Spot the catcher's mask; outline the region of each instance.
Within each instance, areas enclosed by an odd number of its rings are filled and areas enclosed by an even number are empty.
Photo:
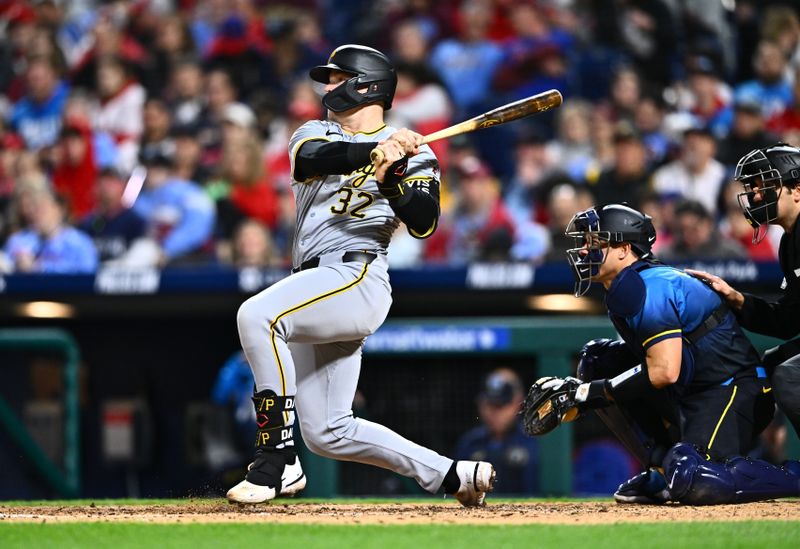
[[[379,51],[362,45],[348,44],[336,48],[332,53],[327,64],[314,67],[310,70],[310,76],[317,84],[315,88],[322,95],[322,103],[328,110],[339,113],[368,103],[381,103],[385,111],[391,108],[397,82],[395,69],[387,57]],[[326,94],[323,86],[329,83],[329,73],[334,70],[348,73],[353,76]]]
[[[598,210],[594,207],[578,213],[572,218],[564,234],[573,239],[574,247],[567,249],[567,257],[575,278],[574,296],[580,297],[588,291],[593,278],[599,274],[600,267],[605,261],[607,256],[606,249],[611,245],[627,242],[631,244],[632,248],[640,259],[648,259],[652,256],[651,248],[656,239],[656,234],[650,217],[623,204],[610,204]]]
[[[800,179],[800,150],[782,142],[768,148],[752,150],[740,159],[735,169],[734,179],[742,183],[744,189],[736,197],[747,221],[753,228],[753,243],[758,243],[766,236],[768,225],[778,218],[778,202],[784,186]]]

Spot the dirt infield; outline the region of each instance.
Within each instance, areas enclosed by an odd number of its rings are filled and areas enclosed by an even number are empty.
[[[138,505],[25,506],[0,506],[0,524],[11,522],[136,522],[159,523],[256,523],[379,524],[605,524],[639,522],[776,520],[800,520],[800,501],[794,500],[708,507],[620,505],[610,502],[551,502],[495,503],[479,509],[465,509],[454,503],[395,503],[389,504],[361,503],[276,503],[253,506],[238,506],[215,500],[209,501],[187,500],[186,504]]]

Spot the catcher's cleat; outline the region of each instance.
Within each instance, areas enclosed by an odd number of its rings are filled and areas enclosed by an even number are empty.
[[[248,474],[246,478],[228,491],[226,497],[232,503],[262,503],[274,499],[278,496],[292,497],[306,487],[306,478],[302,469],[299,458],[295,454],[293,462],[284,465],[279,482],[272,482],[257,474],[259,472],[253,470],[257,464],[264,469],[263,459],[260,463],[259,458],[248,466]],[[256,482],[263,482],[263,484],[256,484]]]
[[[663,504],[671,500],[671,496],[664,476],[659,470],[652,469],[640,473],[621,484],[614,494],[614,499],[619,503],[631,503],[657,505]]]
[[[486,492],[493,490],[496,473],[494,468],[490,463],[481,461],[458,461],[456,464],[456,470],[460,483],[460,487],[454,495],[463,506],[468,507],[485,506]]]

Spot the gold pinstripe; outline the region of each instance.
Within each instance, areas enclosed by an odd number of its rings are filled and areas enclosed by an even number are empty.
[[[667,330],[658,334],[655,335],[645,340],[642,344],[643,348],[645,346],[651,341],[657,338],[668,334],[677,333],[681,333],[681,329],[674,329],[670,330]]]
[[[733,402],[737,392],[737,387],[738,386],[734,385],[732,394],[729,401],[722,414],[714,430],[708,445],[708,449],[710,450],[719,429],[723,420],[731,406]]]
[[[294,148],[292,152],[292,166],[296,166],[296,156],[303,144],[307,142],[316,140],[329,142],[330,140],[324,137],[318,136],[314,136],[303,139],[299,142]],[[292,168],[292,179],[301,183],[307,183],[319,177],[320,176],[313,176],[304,180],[300,181],[295,179],[294,168]]]
[[[286,395],[286,387],[284,370],[277,348],[275,338],[275,327],[282,318],[287,315],[298,311],[319,301],[343,292],[360,283],[364,278],[368,270],[368,263],[365,263],[361,273],[357,279],[340,288],[315,297],[289,309],[277,315],[270,325],[270,339],[275,359],[278,366],[281,381],[282,395]]]

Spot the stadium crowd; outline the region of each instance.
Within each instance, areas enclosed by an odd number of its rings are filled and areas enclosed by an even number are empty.
[[[443,190],[441,227],[429,240],[415,240],[402,229],[396,233],[389,262],[396,267],[502,260],[538,262],[564,259],[563,231],[573,213],[597,203],[626,201],[654,216],[659,236],[655,254],[667,260],[727,258],[775,259],[779,234],[756,247],[737,203],[738,184],[731,180],[735,163],[747,151],[781,140],[800,145],[800,2],[671,0],[175,0],[0,0],[0,237],[3,272],[92,272],[102,263],[157,266],[223,263],[238,266],[287,266],[294,216],[287,150],[289,135],[305,121],[324,117],[319,98],[306,74],[311,66],[325,62],[334,46],[358,42],[382,49],[395,61],[399,80],[388,123],[427,134],[507,102],[556,87],[566,99],[557,112],[431,145],[441,162]],[[148,171],[144,189],[131,206],[125,185],[141,165]]]

